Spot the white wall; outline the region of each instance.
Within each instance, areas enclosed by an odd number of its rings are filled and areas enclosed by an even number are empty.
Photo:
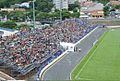
[[[68,9],[68,0],[53,0],[53,4],[55,4],[55,8],[60,10],[60,8],[64,9]]]

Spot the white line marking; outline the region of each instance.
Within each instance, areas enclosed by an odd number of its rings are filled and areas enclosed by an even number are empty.
[[[93,81],[94,79],[82,78],[79,79],[82,80],[92,80]]]
[[[97,47],[92,54],[88,59],[86,63],[85,61],[85,63],[79,72],[75,77],[75,79],[76,79],[84,68],[91,58],[95,53],[98,48],[99,46],[100,48],[100,46],[103,41],[103,38],[102,40]],[[100,40],[100,39],[99,38],[99,40]]]
[[[97,27],[89,33],[84,37],[75,44],[75,47],[78,43],[79,45],[81,41],[82,41],[94,32],[98,27]],[[73,72],[77,67],[79,64],[79,63],[74,67],[76,68],[73,68],[72,72],[70,74],[70,80],[72,80],[72,76],[71,76]],[[88,55],[85,55],[80,62],[82,62],[82,60]],[[91,49],[86,53],[88,54],[91,50]]]

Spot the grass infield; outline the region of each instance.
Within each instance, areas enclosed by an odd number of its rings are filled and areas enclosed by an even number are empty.
[[[116,81],[116,80],[119,81],[120,79],[120,29],[112,29],[108,30],[108,32],[104,33],[101,37],[97,43],[91,50],[83,59],[76,67],[71,74],[71,78],[72,80],[89,81],[109,81],[107,80]]]

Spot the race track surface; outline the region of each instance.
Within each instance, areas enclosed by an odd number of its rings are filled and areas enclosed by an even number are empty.
[[[94,42],[99,39],[99,38],[106,30],[106,28],[97,28],[96,30],[83,40],[77,45],[76,45],[77,47],[82,49],[81,52],[70,52],[63,58],[53,66],[46,71],[44,75],[44,78],[42,79],[47,80],[69,80],[70,78],[70,74],[75,67],[81,60],[90,50],[93,45]]]

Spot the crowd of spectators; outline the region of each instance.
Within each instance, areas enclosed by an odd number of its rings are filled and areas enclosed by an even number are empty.
[[[54,30],[58,33],[56,33],[58,38],[61,42],[74,43],[76,43],[78,41],[93,29],[97,26],[93,24],[88,22],[87,20],[73,19],[67,19],[61,22],[56,24],[55,26],[56,28],[55,29],[57,30]]]
[[[0,37],[5,33],[2,31],[0,31]]]
[[[91,24],[88,22],[83,20],[77,19],[66,19],[65,21],[59,22],[55,24],[51,27],[48,27],[43,29],[35,28],[37,29],[27,30],[29,29],[25,30],[25,29],[18,32],[12,35],[3,37],[0,37],[0,59],[6,63],[7,63],[12,66],[17,66],[17,67],[22,69],[23,68],[29,66],[29,65],[34,63],[37,64],[43,63],[44,59],[45,58],[46,58],[50,55],[52,55],[56,53],[60,48],[61,50],[60,42],[75,43],[79,40],[96,27],[95,25]]]

